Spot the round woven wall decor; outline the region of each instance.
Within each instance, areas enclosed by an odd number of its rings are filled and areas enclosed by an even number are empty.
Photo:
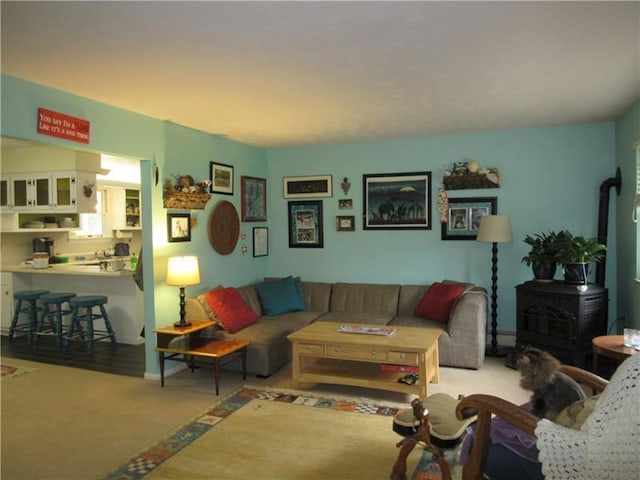
[[[215,251],[223,255],[227,255],[233,252],[238,241],[240,229],[240,223],[238,214],[233,204],[227,201],[220,201],[214,208],[209,218],[208,227],[208,234],[210,242]]]

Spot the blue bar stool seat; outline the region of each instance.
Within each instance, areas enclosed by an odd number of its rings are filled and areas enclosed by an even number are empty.
[[[97,295],[73,296],[69,301],[71,308],[71,323],[67,332],[64,338],[64,350],[67,351],[69,346],[69,341],[76,340],[80,340],[86,343],[89,354],[92,354],[94,349],[93,343],[104,338],[110,338],[111,344],[116,346],[116,336],[113,330],[104,306],[108,301],[107,296]],[[106,330],[98,330],[94,328],[94,321],[102,319]],[[84,323],[87,331],[82,327]]]
[[[17,332],[25,332],[28,343],[32,343],[34,334],[38,323],[38,313],[41,307],[37,304],[39,297],[50,292],[47,290],[25,290],[23,291],[14,292],[14,298],[16,302],[14,313],[9,332],[9,341],[12,340]]]
[[[52,292],[40,296],[40,302],[42,306],[42,310],[35,333],[34,340],[34,345],[37,344],[38,337],[42,335],[56,335],[56,345],[59,349],[62,348],[63,333],[70,325],[65,326],[63,322],[63,317],[71,315],[72,311],[70,303],[70,299],[77,295],[73,292]],[[45,319],[49,324],[49,328],[45,330]],[[66,302],[66,309],[64,305]]]

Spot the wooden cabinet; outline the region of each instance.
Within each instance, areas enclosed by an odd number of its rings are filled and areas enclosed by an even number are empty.
[[[542,283],[531,281],[517,286],[517,316],[516,351],[529,345],[540,348],[549,352],[565,363],[585,368],[587,359],[593,352],[591,340],[597,336],[606,335],[608,319],[608,290],[595,284],[590,284],[582,292],[579,286],[566,284],[562,282]]]
[[[75,171],[61,171],[59,172],[25,173],[17,173],[2,177],[0,196],[2,200],[0,204],[4,212],[27,213],[49,212],[54,213],[95,213],[96,200],[94,188],[95,184],[95,174],[89,172]]]

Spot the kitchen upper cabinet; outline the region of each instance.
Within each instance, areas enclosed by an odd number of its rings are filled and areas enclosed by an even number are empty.
[[[35,213],[39,212],[66,213],[90,213],[95,212],[96,201],[95,190],[95,173],[76,171],[63,171],[22,174],[13,174],[2,177],[1,205],[3,211],[12,211],[18,213]]]
[[[5,211],[9,205],[11,190],[10,191],[11,182],[9,177],[4,177],[0,177],[0,208]]]
[[[107,216],[109,224],[109,228],[114,230],[133,229],[141,229],[140,202],[140,190],[113,186],[105,186],[107,198]]]

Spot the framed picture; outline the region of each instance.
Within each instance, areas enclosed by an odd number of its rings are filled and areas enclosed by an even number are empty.
[[[441,223],[441,240],[475,240],[482,216],[487,215],[493,215],[497,214],[497,197],[475,197],[471,198],[448,198],[448,212],[447,217],[448,223]]]
[[[242,221],[248,222],[267,221],[267,216],[266,179],[247,176],[241,176],[241,197]]]
[[[268,256],[268,227],[253,227],[253,256],[257,257]]]
[[[355,231],[355,216],[336,216],[336,231]]]
[[[375,174],[363,175],[363,230],[385,230],[392,229],[397,230],[420,229],[431,230],[431,172],[411,172],[409,173],[385,174]]]
[[[167,213],[167,224],[168,242],[187,242],[191,241],[191,221],[189,213]]]
[[[339,199],[338,203],[339,209],[353,209],[353,203],[352,199]]]
[[[210,193],[218,193],[222,194],[233,195],[234,175],[234,166],[218,163],[212,161],[210,164],[210,181],[211,179]]]
[[[288,177],[283,177],[283,198],[307,198],[332,197],[332,175],[322,175],[320,176]]]
[[[322,201],[288,201],[289,248],[323,248],[323,222]]]

